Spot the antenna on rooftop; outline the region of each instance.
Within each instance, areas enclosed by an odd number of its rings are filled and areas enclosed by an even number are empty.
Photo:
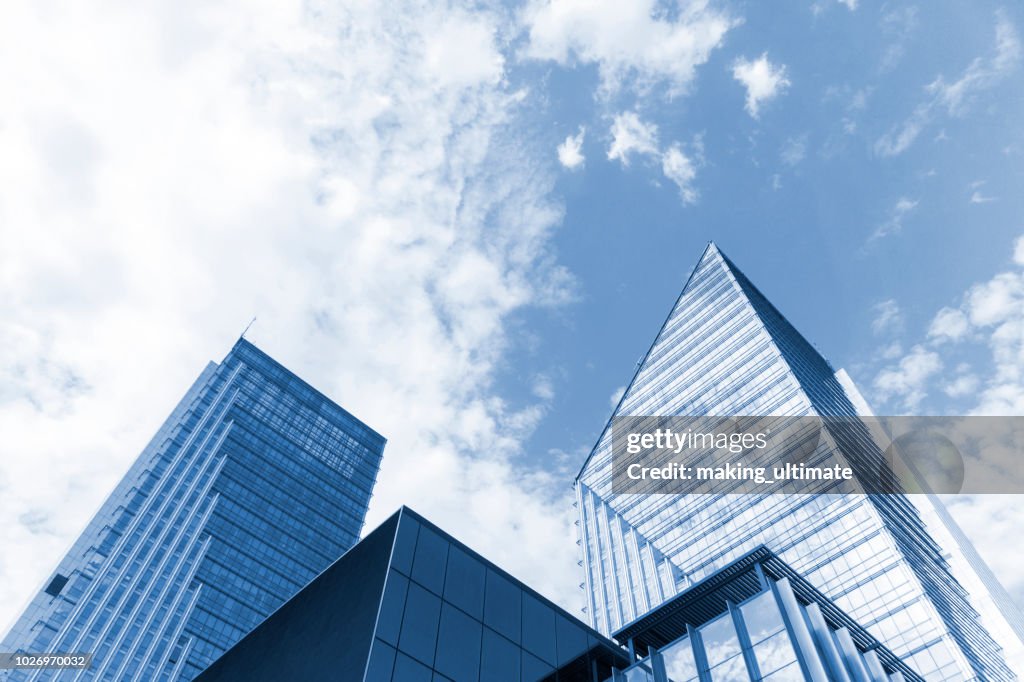
[[[240,339],[244,339],[245,335],[249,330],[251,326],[255,323],[256,319],[257,319],[255,315],[246,326],[240,336]]]

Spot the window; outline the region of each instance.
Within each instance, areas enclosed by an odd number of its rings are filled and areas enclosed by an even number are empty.
[[[585,653],[588,648],[588,637],[586,631],[559,613],[556,617],[556,633],[558,665],[562,666]]]
[[[701,638],[707,658],[712,680],[722,680],[731,682],[748,679],[745,662],[740,654],[741,648],[731,614],[727,613],[700,628]]]
[[[425,666],[399,652],[395,662],[394,673],[391,679],[395,682],[431,682],[431,670]]]
[[[555,613],[553,609],[531,595],[524,592],[523,597],[523,646],[535,655],[551,664],[556,664],[555,629]]]
[[[802,672],[798,663],[794,662],[785,668],[763,677],[764,682],[802,682],[806,679]]]
[[[411,573],[413,557],[419,523],[402,513],[396,534],[392,559],[392,565],[407,575]]]
[[[396,654],[395,649],[378,640],[374,640],[369,659],[366,676],[366,680],[390,680]]]
[[[443,589],[449,543],[436,533],[425,527],[421,527],[416,545],[412,570],[412,578],[433,592],[440,595]]]
[[[457,547],[452,546],[449,551],[447,572],[445,582],[444,599],[457,606],[477,619],[482,619],[483,613],[485,573],[484,565]]]
[[[483,635],[483,648],[481,678],[490,682],[520,682],[520,649],[510,641],[488,628],[484,628]],[[523,679],[539,679],[534,677],[529,677]]]
[[[771,592],[765,592],[744,604],[740,608],[744,624],[752,644],[757,643],[784,629],[784,623],[774,596]]]
[[[45,593],[54,597],[58,596],[68,581],[68,577],[57,573],[45,589]]]
[[[440,612],[441,600],[415,583],[410,583],[399,643],[399,648],[427,664],[432,664],[435,650]]]
[[[390,568],[380,610],[377,629],[377,635],[392,645],[397,645],[405,602],[409,584],[409,580],[395,570]]]
[[[753,649],[761,674],[766,676],[797,660],[787,631],[782,631],[763,641],[754,645]]]
[[[516,643],[520,643],[521,609],[521,589],[494,571],[487,570],[484,622]]]
[[[624,672],[624,677],[626,682],[654,682],[654,677],[652,672],[645,664],[641,663],[625,671]]]
[[[702,642],[710,668],[740,653],[740,644],[734,628],[732,619],[730,614],[725,614],[705,625],[700,628]]]
[[[661,653],[670,682],[689,682],[698,678],[698,671],[690,639],[685,638],[665,648]]]
[[[540,680],[544,678],[555,670],[551,666],[533,656],[525,650],[522,650],[522,680]]]
[[[475,682],[478,678],[481,642],[481,624],[446,602],[442,607],[436,657],[434,665],[436,670],[456,682],[471,681]]]

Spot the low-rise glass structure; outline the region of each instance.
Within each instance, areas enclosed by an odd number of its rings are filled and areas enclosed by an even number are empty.
[[[519,682],[523,680],[548,680],[552,682],[599,682],[631,662],[627,652],[412,511],[403,507],[354,547],[196,678],[200,682],[254,682],[296,680],[391,682]]]
[[[615,637],[642,659],[607,678],[610,682],[737,682],[762,680],[766,682],[914,682],[923,680],[902,661],[763,545],[616,632]]]

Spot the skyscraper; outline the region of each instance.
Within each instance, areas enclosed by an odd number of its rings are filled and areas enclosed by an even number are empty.
[[[244,339],[238,341],[220,364],[209,363],[4,639],[0,651],[39,653],[93,653],[92,664],[86,669],[57,671],[52,669],[0,671],[17,680],[67,679],[86,680],[190,680],[358,540],[386,440]]]
[[[758,545],[765,544],[928,680],[1014,679],[995,642],[979,622],[962,586],[952,577],[941,549],[927,532],[913,504],[904,495],[613,495],[612,490],[612,444],[610,420],[576,479],[588,612],[595,629],[610,634]],[[709,244],[612,415],[800,415],[853,418],[858,414],[829,364],[790,324],[714,244]],[[825,432],[817,448],[839,452],[840,435]]]

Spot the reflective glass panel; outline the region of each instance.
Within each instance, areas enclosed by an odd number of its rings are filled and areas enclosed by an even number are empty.
[[[436,657],[434,664],[435,669],[456,682],[474,682],[478,679],[481,641],[481,624],[449,604],[444,603],[442,607]]]
[[[375,640],[372,647],[369,659],[366,676],[366,680],[387,680],[391,679],[392,672],[396,653],[394,648],[385,644],[379,640]]]
[[[520,643],[521,609],[521,589],[493,570],[488,570],[487,575],[484,622],[516,643]]]
[[[415,583],[410,583],[399,644],[399,649],[428,664],[433,663],[440,612],[441,600]]]
[[[449,543],[435,532],[427,528],[421,528],[416,546],[412,570],[412,578],[438,595],[442,594]]]
[[[445,600],[451,602],[477,619],[482,619],[484,598],[485,568],[481,563],[457,547],[452,546],[449,551],[444,596]]]
[[[653,674],[649,668],[645,664],[641,664],[624,671],[625,682],[653,682],[654,679]]]
[[[787,665],[796,660],[796,655],[789,638],[788,632],[783,631],[753,646],[756,661],[762,675],[766,675]]]
[[[703,646],[707,657],[709,667],[713,667],[735,655],[740,653],[740,644],[730,615],[726,614],[703,626],[699,629]]]
[[[540,658],[552,664],[556,664],[555,627],[555,611],[528,593],[523,593],[523,646]]]
[[[786,667],[762,678],[766,682],[804,682],[805,678],[798,663],[795,662]]]
[[[558,665],[562,666],[584,653],[588,647],[587,633],[580,627],[562,615],[556,614],[556,642]]]
[[[396,535],[392,558],[392,565],[407,575],[411,573],[412,563],[419,526],[418,522],[406,515],[402,515]]]
[[[743,657],[739,655],[737,655],[716,666],[711,668],[710,673],[712,679],[716,682],[736,682],[750,680]]]
[[[554,669],[546,663],[535,657],[526,651],[522,649],[522,682],[536,682],[545,678],[552,673]]]
[[[392,678],[392,682],[431,682],[432,676],[432,671],[427,667],[400,652],[399,652],[396,659],[394,671]]]
[[[377,629],[377,635],[392,645],[397,645],[402,621],[402,617],[409,583],[408,579],[393,569],[390,569],[381,605]]]
[[[751,643],[755,644],[783,629],[785,626],[773,593],[768,591],[752,599],[740,607],[744,624]]]
[[[668,677],[671,682],[686,682],[697,679],[698,671],[694,655],[689,638],[685,638],[669,646],[660,653],[664,661]]]
[[[520,682],[520,648],[507,639],[488,628],[484,628],[483,639],[483,653],[481,659],[481,679],[496,682]]]

